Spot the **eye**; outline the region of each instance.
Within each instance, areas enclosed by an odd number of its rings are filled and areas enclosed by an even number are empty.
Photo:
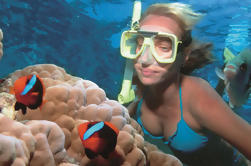
[[[171,50],[171,48],[168,44],[167,46],[159,46],[159,47],[163,52],[167,52]]]
[[[242,63],[239,68],[241,70],[239,71],[246,72],[247,68],[247,64],[246,63]]]
[[[171,39],[163,37],[156,37],[154,43],[156,49],[162,52],[169,52],[172,48],[172,43]]]

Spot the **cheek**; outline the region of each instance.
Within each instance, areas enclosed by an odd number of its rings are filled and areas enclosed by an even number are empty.
[[[134,68],[137,73],[138,74],[139,74],[140,66],[142,66],[138,63],[134,63]]]
[[[158,74],[155,76],[160,79],[161,79],[165,78],[168,72],[169,71],[165,68],[160,68]]]

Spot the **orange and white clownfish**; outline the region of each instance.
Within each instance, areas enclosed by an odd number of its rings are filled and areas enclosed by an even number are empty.
[[[17,110],[21,109],[23,114],[26,114],[27,107],[31,109],[35,109],[39,107],[41,108],[42,104],[44,103],[43,98],[43,97],[45,93],[45,89],[43,83],[41,79],[38,75],[29,75],[27,76],[23,76],[18,79],[14,82],[14,86],[10,88],[10,93],[14,94],[16,99],[15,108],[15,110]]]
[[[114,152],[115,147],[117,143],[117,138],[119,131],[114,125],[109,122],[103,121],[95,121],[93,122],[88,122],[80,124],[78,128],[78,132],[82,143],[85,149],[85,152],[88,158],[91,159],[95,158],[96,156],[100,155],[107,159],[112,152]]]

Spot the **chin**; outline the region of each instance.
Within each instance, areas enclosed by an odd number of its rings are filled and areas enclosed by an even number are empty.
[[[160,82],[160,80],[155,78],[151,78],[141,77],[140,79],[141,83],[147,86],[154,85]]]

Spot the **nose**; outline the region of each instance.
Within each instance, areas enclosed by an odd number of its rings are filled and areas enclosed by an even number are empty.
[[[151,65],[155,63],[155,59],[152,54],[150,48],[151,47],[146,47],[142,52],[138,60],[138,62],[142,64],[143,65],[147,66]]]

